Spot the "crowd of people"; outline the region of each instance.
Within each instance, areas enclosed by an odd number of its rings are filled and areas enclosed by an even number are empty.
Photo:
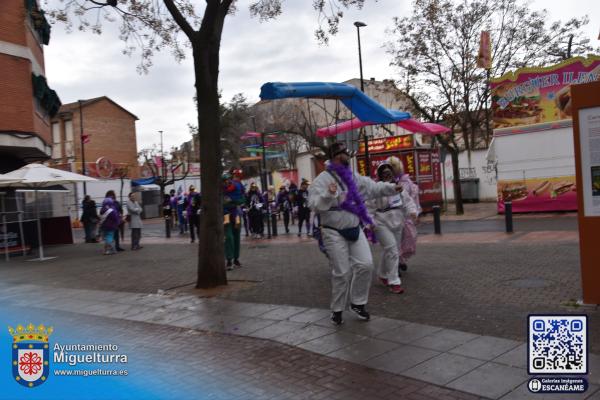
[[[119,243],[124,236],[125,225],[128,224],[131,231],[131,250],[138,250],[142,248],[140,244],[141,237],[142,223],[141,215],[142,209],[136,193],[130,193],[126,205],[127,214],[125,213],[122,205],[116,198],[116,193],[112,190],[107,191],[99,212],[95,201],[87,194],[82,202],[82,214],[80,219],[84,227],[85,239],[85,243],[98,243],[101,239],[104,244],[103,251],[105,255],[111,255],[124,250]]]
[[[347,307],[363,320],[370,320],[370,315],[366,308],[373,271],[377,274],[378,281],[395,294],[404,293],[400,274],[407,270],[407,260],[415,253],[417,236],[416,222],[421,210],[418,197],[418,188],[404,172],[402,161],[396,157],[390,157],[378,166],[375,180],[351,171],[349,153],[343,143],[334,143],[330,148],[325,170],[317,176],[312,184],[303,178],[299,187],[293,182],[280,186],[277,194],[272,186],[262,193],[257,184],[251,181],[247,191],[241,180],[241,171],[233,169],[223,174],[222,178],[225,263],[227,271],[240,267],[240,239],[242,226],[246,235],[256,239],[264,238],[265,223],[271,223],[267,215],[282,219],[286,235],[297,222],[297,234],[300,238],[304,232],[319,241],[319,247],[327,256],[331,269],[332,294],[331,305],[331,322],[337,325],[343,324],[342,313]],[[142,208],[134,192],[129,194],[125,212],[111,189],[106,194],[98,214],[95,202],[87,195],[84,200],[81,220],[84,226],[86,243],[96,243],[100,237],[104,243],[104,254],[113,254],[124,249],[119,245],[127,223],[131,231],[131,250],[141,250]],[[199,237],[202,214],[202,198],[193,185],[186,192],[172,190],[164,196],[163,210],[168,231],[178,226],[181,236],[188,232],[192,243]],[[380,262],[374,267],[370,243],[380,245],[383,251]]]

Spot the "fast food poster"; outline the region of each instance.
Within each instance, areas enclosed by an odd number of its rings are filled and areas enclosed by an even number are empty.
[[[577,189],[575,176],[562,176],[564,177],[540,178],[521,180],[498,180],[498,212],[503,213],[505,209],[504,202],[509,200],[512,201],[512,206],[513,212],[537,212],[560,211],[574,211],[578,209],[577,202]]]
[[[587,58],[579,57],[573,58],[556,65],[542,68],[523,68],[492,80],[490,86],[492,94],[492,109],[494,128],[500,128],[550,122],[572,118],[570,91],[570,85],[590,82],[600,80],[600,57],[591,56]]]

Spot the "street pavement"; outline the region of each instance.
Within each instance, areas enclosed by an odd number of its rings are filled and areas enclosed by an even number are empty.
[[[348,399],[475,400],[481,397],[387,372],[289,345],[285,341],[235,335],[227,331],[235,320],[247,322],[244,326],[249,334],[279,321],[263,319],[253,328],[251,319],[240,316],[215,316],[226,306],[191,298],[179,298],[178,306],[174,297],[103,291],[56,289],[31,285],[11,285],[10,290],[0,289],[3,306],[1,314],[9,312],[19,316],[11,319],[11,323],[28,323],[33,318],[53,326],[61,339],[51,337],[52,342],[67,344],[111,344],[119,346],[119,353],[128,355],[128,376],[119,378],[122,388],[105,397],[101,394],[109,392],[106,378],[87,377],[77,390],[73,377],[51,376],[46,384],[64,388],[55,399],[141,399],[150,398],[175,400],[192,399],[242,400],[257,399]],[[1,378],[3,388],[0,399],[23,398],[25,389],[16,384],[4,384],[6,377]],[[139,382],[144,394],[126,393]],[[274,305],[267,308],[257,304],[256,313],[277,309]]]
[[[204,299],[189,295],[162,294],[152,295],[123,292],[56,288],[34,285],[12,285],[0,287],[0,298],[6,307],[17,310],[19,315],[27,315],[30,309],[45,310],[42,317],[58,328],[76,326],[76,336],[105,337],[130,353],[132,360],[128,365],[132,380],[144,375],[143,367],[150,365],[161,374],[154,373],[147,389],[160,392],[163,398],[187,398],[196,392],[198,398],[249,399],[330,399],[464,399],[485,398],[509,400],[528,398],[525,347],[521,342],[379,317],[366,322],[348,317],[343,327],[333,328],[328,319],[329,310],[300,307],[227,301],[216,298]],[[589,390],[583,395],[569,398],[587,398],[599,390],[600,378],[600,356],[590,355]]]
[[[280,344],[237,335],[253,334],[271,325],[276,334],[257,335],[292,345],[299,358],[331,365],[331,371],[359,368],[348,374],[368,377],[368,393],[355,398],[470,398],[464,392],[487,398],[529,398],[524,388],[523,347],[526,336],[526,318],[529,313],[588,313],[591,353],[600,353],[600,327],[597,307],[577,306],[581,295],[576,220],[571,214],[553,218],[528,216],[516,221],[517,233],[510,235],[491,229],[490,220],[503,221],[492,216],[461,222],[469,224],[484,224],[485,229],[460,229],[460,221],[453,233],[449,228],[440,236],[427,233],[429,221],[424,217],[418,252],[403,275],[404,295],[393,295],[373,280],[369,307],[375,319],[366,325],[355,325],[348,314],[346,325],[332,333],[328,321],[296,320],[302,314],[325,316],[329,301],[329,271],[327,261],[311,238],[298,238],[294,233],[271,239],[253,240],[244,238],[241,257],[244,267],[228,273],[229,288],[208,294],[194,289],[198,247],[189,243],[189,237],[176,235],[165,240],[163,223],[147,223],[144,229],[143,250],[126,251],[115,256],[101,256],[100,245],[78,243],[74,245],[48,248],[48,253],[59,258],[43,263],[28,263],[19,258],[0,264],[2,283],[7,286],[31,285],[33,291],[70,298],[69,290],[78,290],[83,304],[93,308],[98,304],[97,293],[108,293],[118,299],[119,294],[132,301],[157,295],[155,309],[164,311],[176,299],[182,299],[181,320],[195,319],[198,345],[210,348],[210,338],[220,337],[235,346],[262,346],[260,352],[276,354],[281,351]],[[159,323],[166,336],[177,338],[186,333],[156,311],[146,310],[142,319],[133,320],[112,303],[98,310],[109,325]],[[198,300],[211,311],[233,308],[245,310],[246,315],[229,315],[219,312],[219,320],[198,320],[196,310],[185,309]],[[310,392],[305,398],[353,398],[357,391],[348,391],[333,384],[333,392]],[[78,305],[49,301],[41,306],[67,313],[90,314]],[[407,387],[390,394],[380,394],[381,382],[391,381],[406,382]],[[282,399],[267,384],[258,379],[256,385],[270,389],[261,394]],[[294,365],[279,370],[282,380],[294,371]],[[243,322],[258,329],[251,331],[238,328]],[[500,377],[491,387],[479,383]],[[330,341],[343,343],[340,348],[328,348]],[[376,245],[373,249],[376,263],[381,254]],[[598,386],[593,386],[582,398],[593,395]],[[17,301],[15,307],[36,306]],[[362,336],[360,341],[349,340],[349,335]],[[249,312],[254,307],[263,309],[264,313]],[[336,381],[334,371],[326,384]],[[439,374],[440,370],[454,371],[448,375]],[[483,349],[496,349],[484,356]],[[311,390],[328,390],[326,385]],[[211,300],[197,298],[215,295]],[[8,295],[5,300],[20,300]],[[306,343],[317,341],[317,347]],[[306,379],[303,385],[316,380]]]

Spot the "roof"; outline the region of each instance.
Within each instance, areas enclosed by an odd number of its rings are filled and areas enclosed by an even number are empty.
[[[140,119],[135,115],[111,99],[106,96],[102,96],[94,98],[81,101],[82,108],[88,106],[103,100],[106,100],[130,115],[136,120]],[[79,109],[79,101],[70,103],[64,104],[60,107],[59,114],[64,113],[71,113]]]

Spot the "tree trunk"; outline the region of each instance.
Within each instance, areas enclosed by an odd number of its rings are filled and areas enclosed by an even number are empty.
[[[446,146],[451,156],[452,163],[453,177],[453,182],[454,196],[456,211],[456,215],[460,215],[464,214],[464,210],[463,203],[461,186],[460,181],[459,160],[459,156],[458,151],[450,146]]]
[[[201,166],[201,181],[202,213],[200,219],[199,250],[197,288],[209,288],[227,284],[227,280],[225,268],[222,195],[221,178],[222,173],[219,112],[218,81],[218,61],[219,43],[215,43],[211,40],[206,40],[194,45],[193,49],[198,113],[198,130]]]

